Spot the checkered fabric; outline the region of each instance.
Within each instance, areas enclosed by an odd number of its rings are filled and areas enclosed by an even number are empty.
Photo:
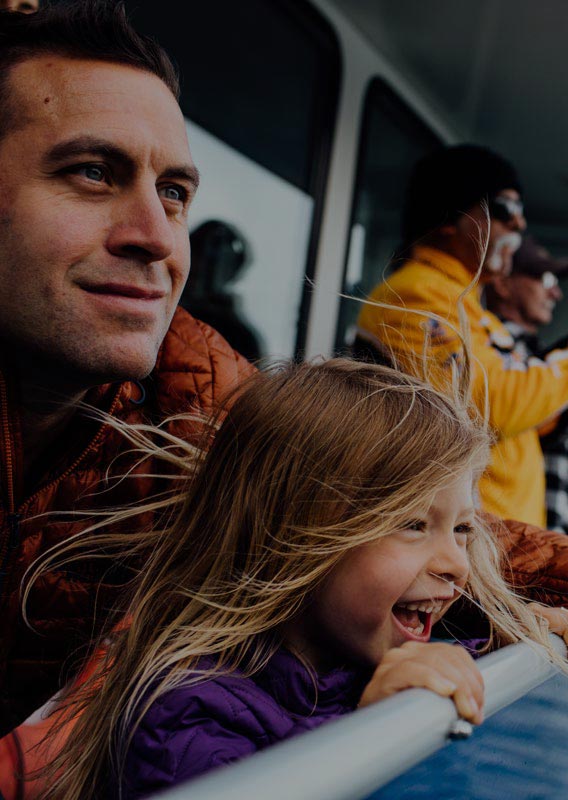
[[[554,430],[540,439],[545,461],[546,491],[547,528],[568,534],[568,411],[564,411]],[[505,325],[515,340],[515,352],[525,359],[541,353],[536,337],[527,334],[522,327],[512,322],[504,321]]]

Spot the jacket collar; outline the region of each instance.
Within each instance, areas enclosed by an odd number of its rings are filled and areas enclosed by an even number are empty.
[[[89,427],[90,433],[86,438],[81,437],[82,427],[77,428],[77,419],[75,415],[58,441],[58,447],[52,449],[37,465],[37,474],[30,475],[24,485],[23,443],[21,439],[20,416],[20,402],[17,384],[3,363],[4,369],[0,371],[0,436],[3,440],[0,455],[0,462],[2,479],[0,489],[6,509],[12,514],[26,506],[48,486],[54,486],[67,474],[77,467],[89,454],[97,449],[101,442],[112,430],[104,421]],[[88,391],[83,402],[89,406],[113,416],[124,415],[130,411],[139,394],[138,384],[131,382],[101,385]]]
[[[465,289],[473,281],[473,274],[457,258],[445,252],[429,246],[423,245],[417,245],[413,248],[412,255],[414,260],[427,264],[459,284]]]
[[[324,674],[311,673],[290,651],[283,648],[276,652],[262,671],[253,676],[253,681],[273,697],[277,702],[293,714],[304,716],[324,714],[342,713],[355,708],[365,685],[371,677],[371,671],[340,667]]]

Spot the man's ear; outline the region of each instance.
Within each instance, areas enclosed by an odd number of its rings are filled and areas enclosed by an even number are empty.
[[[443,237],[448,237],[456,235],[457,231],[457,226],[454,224],[446,224],[437,229],[438,234]]]

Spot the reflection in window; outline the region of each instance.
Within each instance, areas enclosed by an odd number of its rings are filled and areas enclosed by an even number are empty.
[[[179,303],[196,317],[210,325],[220,333],[249,361],[257,361],[263,355],[260,339],[253,325],[247,318],[239,298],[233,287],[239,276],[243,274],[251,260],[250,247],[243,236],[235,227],[218,220],[210,220],[197,227],[190,236],[192,259],[192,280],[183,293]]]
[[[394,93],[381,79],[373,79],[367,92],[362,128],[349,244],[346,262],[343,293],[355,297],[366,297],[387,271],[400,244],[400,224],[405,188],[413,166],[418,159],[441,144],[440,140]],[[343,300],[340,309],[336,344],[338,351],[353,343],[354,326],[361,304],[353,300]]]

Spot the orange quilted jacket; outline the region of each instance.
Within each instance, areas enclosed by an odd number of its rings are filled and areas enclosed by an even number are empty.
[[[74,665],[93,632],[93,618],[103,621],[115,595],[127,576],[122,567],[110,571],[107,562],[101,575],[101,562],[85,560],[75,567],[50,573],[35,586],[29,601],[29,619],[35,631],[26,627],[21,617],[19,589],[25,570],[51,546],[69,538],[87,523],[57,514],[62,511],[100,508],[145,499],[161,488],[157,481],[140,475],[117,484],[116,479],[131,467],[134,459],[123,437],[107,425],[92,422],[80,415],[69,431],[68,440],[58,445],[59,456],[43,470],[42,477],[30,494],[22,489],[22,453],[16,396],[7,376],[0,376],[1,434],[3,438],[0,450],[2,503],[0,514],[0,733],[11,729],[55,692],[73,672]],[[150,377],[141,383],[131,382],[104,386],[90,393],[86,402],[132,423],[144,421],[158,422],[168,415],[198,409],[208,413],[225,392],[255,370],[218,333],[179,308],[159,353],[157,365]],[[151,472],[147,463],[135,472]],[[191,435],[187,427],[181,432]]]

